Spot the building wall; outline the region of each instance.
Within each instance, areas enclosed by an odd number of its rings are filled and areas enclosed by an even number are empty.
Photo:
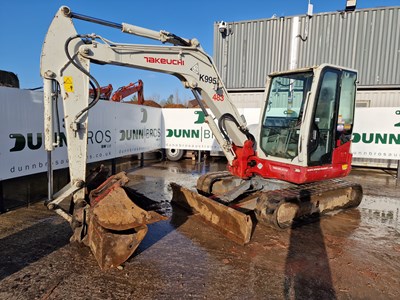
[[[214,60],[234,103],[241,108],[261,107],[264,96],[263,92],[267,75],[275,71],[287,70],[293,67],[304,67],[326,63],[340,65],[358,70],[359,78],[357,101],[357,107],[400,107],[400,36],[399,32],[400,16],[400,7],[381,7],[347,12],[335,12],[315,14],[310,18],[304,15],[299,16],[232,22],[227,23],[228,35],[224,38],[219,31],[218,24],[214,24]],[[363,159],[355,158],[354,165],[396,168],[398,161]]]
[[[297,49],[296,62],[298,67],[303,67],[326,63],[330,63],[355,69],[359,71],[359,86],[363,88],[400,88],[400,73],[398,69],[400,65],[400,37],[399,33],[400,15],[400,7],[384,7],[378,8],[365,9],[347,13],[337,12],[315,14],[310,18],[304,15],[300,16],[233,22],[226,23],[231,33],[223,39],[216,22],[214,28],[214,60],[228,90],[238,90],[243,89],[257,91],[264,88],[266,76],[271,72],[289,69],[291,51]]]
[[[400,90],[358,90],[356,96],[356,107],[400,107]],[[260,108],[264,100],[264,92],[232,92],[229,94],[232,102],[239,108]]]

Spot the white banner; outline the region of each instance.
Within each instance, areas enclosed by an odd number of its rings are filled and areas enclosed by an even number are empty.
[[[209,127],[205,122],[204,115],[200,108],[194,109],[195,108],[181,109],[167,108],[162,110],[164,125],[163,130],[165,139],[163,144],[165,148],[183,149],[192,150],[221,151],[220,147],[213,135]],[[248,125],[254,124],[258,124],[260,109],[256,108],[243,108],[238,109],[239,113],[244,115]],[[207,112],[212,115],[211,111],[207,108]],[[215,120],[216,124],[219,120]]]
[[[114,115],[115,125],[114,123],[116,142],[116,157],[150,151],[162,148],[161,109],[152,107],[134,105],[125,103],[112,103],[116,108]]]
[[[352,150],[354,157],[361,158],[384,159],[389,159],[400,160],[400,108],[390,107],[377,107],[373,108],[357,108],[355,115],[355,124],[353,132],[353,139]]]
[[[200,109],[164,109],[104,101],[100,101],[90,112],[88,135],[88,162],[92,162],[110,159],[117,157],[151,151],[162,148],[169,148],[193,150],[221,151],[209,127],[204,121],[204,115]],[[1,119],[0,134],[0,180],[23,176],[47,171],[47,158],[44,149],[43,122],[43,93],[17,89],[0,87],[0,115]],[[400,159],[400,108],[357,108],[353,136],[353,153],[356,158]],[[53,151],[53,169],[68,168],[66,140],[63,130],[62,115],[62,107],[60,107],[61,128],[60,147]],[[243,108],[238,111],[245,116],[248,125],[258,124],[260,110],[253,108]]]
[[[214,150],[218,151],[221,149],[215,140],[210,128],[205,122],[204,113],[199,109],[180,109],[171,108],[167,109],[163,109],[163,116],[164,124],[163,131],[165,140],[164,142],[165,148],[196,150]],[[207,110],[209,114],[211,114],[211,110]]]
[[[3,87],[0,90],[0,112],[1,116],[0,139],[0,180],[8,179],[47,171],[47,157],[44,149],[43,118],[43,93]],[[101,101],[90,110],[88,133],[88,162],[100,161],[122,156],[155,150],[162,147],[161,130],[161,109],[106,101]],[[63,113],[61,102],[59,109],[61,127],[60,146],[52,154],[53,169],[67,168],[68,164],[66,142],[62,119]]]

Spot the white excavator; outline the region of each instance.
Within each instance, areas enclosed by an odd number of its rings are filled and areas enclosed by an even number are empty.
[[[107,178],[102,170],[87,175],[87,143],[89,111],[99,101],[100,85],[90,72],[90,64],[107,64],[155,71],[175,75],[187,89],[191,89],[201,108],[208,124],[228,161],[227,171],[203,174],[197,181],[197,191],[182,187],[177,183],[172,183],[173,194],[171,201],[197,214],[236,243],[247,244],[257,223],[266,223],[282,228],[296,225],[330,211],[355,207],[362,201],[362,189],[360,185],[341,179],[349,174],[352,160],[351,145],[357,75],[355,70],[327,64],[268,75],[264,104],[261,111],[258,127],[250,133],[245,120],[233,104],[211,57],[204,52],[197,39],[186,39],[166,31],[155,31],[124,23],[120,24],[75,13],[64,5],[57,12],[47,32],[41,53],[41,75],[44,81],[45,145],[49,161],[49,198],[46,202],[47,207],[58,213],[70,223],[74,233],[71,240],[81,242],[89,246],[102,269],[117,267],[131,256],[147,232],[147,224],[167,218],[136,201],[135,195],[128,197],[124,187],[128,180],[124,172]],[[70,183],[54,195],[52,189],[51,153],[58,144],[54,139],[55,105],[58,95],[62,97],[70,174]],[[160,41],[163,45],[119,44],[95,34],[77,34],[73,19],[86,21],[118,29],[125,33]],[[89,88],[98,92],[93,99],[89,97]],[[63,207],[64,200],[69,201],[69,209]],[[213,116],[204,107],[203,101],[207,104]]]

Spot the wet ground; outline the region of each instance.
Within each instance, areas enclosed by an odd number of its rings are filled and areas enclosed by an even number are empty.
[[[363,184],[365,196],[358,208],[323,217],[320,221],[290,230],[278,230],[257,225],[251,243],[245,246],[240,246],[228,240],[194,216],[189,216],[175,208],[169,220],[150,225],[148,234],[133,256],[121,268],[102,272],[88,248],[68,244],[71,231],[68,224],[52,212],[46,210],[41,202],[0,215],[0,299],[243,299],[400,299],[400,187],[392,175],[380,170],[354,169],[349,179]],[[170,181],[193,189],[199,175],[205,172],[225,169],[225,162],[197,163],[189,160],[177,163],[167,162],[147,163],[145,168],[132,169],[129,173],[131,187],[157,201],[169,201],[172,195],[168,185]]]

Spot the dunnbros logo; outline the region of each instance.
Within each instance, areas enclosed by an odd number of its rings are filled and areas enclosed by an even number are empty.
[[[36,150],[42,148],[43,142],[42,133],[29,133],[25,134],[19,133],[11,133],[9,135],[10,139],[14,139],[14,146],[8,151],[13,152],[21,151],[27,148],[31,150]],[[110,143],[112,138],[111,137],[111,130],[99,130],[95,131],[88,131],[88,144],[97,144]],[[66,135],[62,131],[60,134],[60,143],[59,147],[62,147],[67,144]],[[54,138],[58,138],[56,132]]]
[[[141,127],[143,128],[125,129],[119,130],[119,141],[128,141],[152,139],[158,140],[161,136],[161,128],[153,128]],[[141,108],[140,110],[142,114],[141,123],[147,123],[148,117],[148,113],[146,109],[145,108]]]
[[[201,140],[206,139],[213,138],[213,134],[212,134],[211,130],[201,127],[201,129],[167,129],[167,133],[166,137],[185,138],[190,138],[199,139]]]
[[[398,133],[353,133],[353,137],[352,142],[355,143],[359,143],[361,142],[367,144],[371,144],[394,145],[400,145],[400,134]],[[400,123],[397,118],[396,123],[392,126],[396,129],[393,131],[398,131],[397,127],[400,127]],[[396,110],[393,114],[399,117],[400,117],[400,110]]]
[[[166,137],[171,138],[181,138],[200,139],[200,141],[203,141],[203,139],[209,139],[214,138],[213,134],[209,128],[205,128],[202,126],[198,129],[186,129],[181,128],[173,129],[166,129]],[[197,120],[193,122],[195,123],[193,124],[203,124],[205,121],[205,116],[203,111],[194,111],[194,114],[197,115]]]
[[[353,143],[357,143],[361,142],[367,144],[379,144],[400,145],[400,134],[393,134],[371,133],[355,133],[354,132],[352,141]]]
[[[157,139],[161,137],[161,129],[159,128],[140,128],[138,129],[129,129],[121,130],[119,131],[120,135],[119,137],[119,141],[130,140],[142,140],[151,138],[155,138]]]

